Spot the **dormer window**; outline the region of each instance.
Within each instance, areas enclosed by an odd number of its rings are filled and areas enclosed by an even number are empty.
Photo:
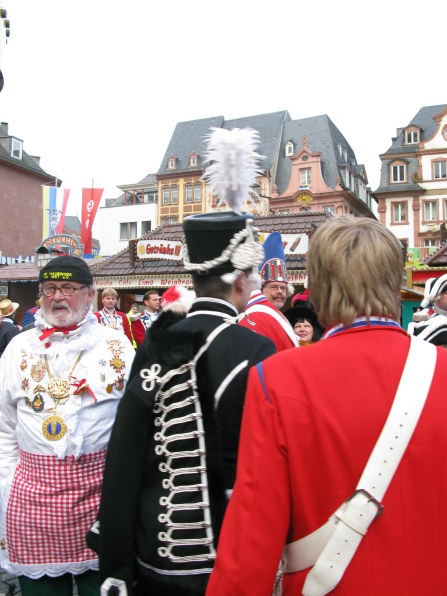
[[[12,138],[11,151],[11,156],[17,159],[21,160],[22,158],[22,141],[19,140],[15,138]]]
[[[194,153],[189,156],[189,167],[197,167],[198,163],[198,158],[197,154]]]
[[[406,182],[406,164],[401,161],[396,161],[391,166],[391,183],[401,183]]]
[[[175,169],[176,167],[176,161],[175,157],[172,156],[168,158],[168,169]]]
[[[414,130],[408,130],[407,129],[405,138],[406,140],[406,144],[415,144],[419,143],[419,132],[420,131],[412,129]]]
[[[291,156],[293,155],[294,147],[292,142],[290,141],[286,144],[285,149],[285,156]]]

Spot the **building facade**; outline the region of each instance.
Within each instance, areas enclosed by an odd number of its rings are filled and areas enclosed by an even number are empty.
[[[263,157],[259,164],[262,171],[252,195],[247,201],[246,210],[263,217],[268,214],[285,215],[298,214],[303,207],[313,212],[350,213],[374,218],[365,167],[357,163],[355,155],[345,138],[327,115],[293,121],[287,111],[266,114],[230,120],[225,120],[223,116],[178,123],[174,131],[157,175],[159,190],[158,218],[160,224],[174,224],[180,222],[188,215],[212,210],[217,207],[217,197],[211,195],[202,177],[206,167],[206,138],[211,128],[218,127],[230,130],[234,128],[252,128],[259,132],[260,142],[257,150]]]
[[[25,257],[31,257],[42,239],[43,204],[42,197],[42,185],[55,184],[55,177],[44,171],[39,164],[41,158],[28,155],[23,148],[23,141],[9,133],[7,123],[0,123],[0,201],[4,210],[2,232],[0,236],[0,251],[3,263],[10,260],[15,260],[18,256]]]
[[[97,213],[95,221],[95,235],[99,236],[101,247],[101,255],[106,256],[114,255],[127,247],[129,240],[135,239],[144,235],[153,230],[157,227],[157,216],[158,188],[155,175],[150,174],[137,183],[117,186],[124,192],[117,199],[105,199],[105,205],[100,207]]]
[[[374,194],[378,202],[379,220],[390,229],[408,248],[408,264],[421,262],[441,246],[442,224],[447,221],[447,105],[422,107],[407,126],[398,129],[389,149],[379,156],[382,162],[380,184]]]

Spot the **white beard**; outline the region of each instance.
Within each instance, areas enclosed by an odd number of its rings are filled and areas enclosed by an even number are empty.
[[[89,297],[87,293],[79,303],[76,311],[71,308],[66,301],[52,302],[50,308],[47,310],[43,304],[41,308],[42,314],[45,322],[53,327],[71,327],[81,322],[85,317],[89,308]]]

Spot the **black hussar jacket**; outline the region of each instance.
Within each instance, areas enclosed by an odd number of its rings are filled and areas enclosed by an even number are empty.
[[[102,593],[116,594],[125,584],[128,594],[143,594],[184,596],[204,594],[214,561],[218,537],[225,510],[235,479],[238,443],[248,372],[251,367],[274,353],[274,344],[267,338],[237,324],[237,312],[231,304],[220,299],[198,298],[185,319],[176,320],[176,315],[166,312],[150,328],[136,356],[125,394],[120,403],[108,449],[98,523],[93,527],[98,536]]]

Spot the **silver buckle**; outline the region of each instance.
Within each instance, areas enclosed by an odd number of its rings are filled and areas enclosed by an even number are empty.
[[[377,512],[375,518],[373,519],[377,519],[383,513],[384,507],[376,498],[367,491],[364,489],[356,489],[351,496],[347,498],[345,502],[348,502],[353,499],[356,495],[356,494],[361,493],[365,496],[367,497],[368,501],[373,503],[377,508]]]

